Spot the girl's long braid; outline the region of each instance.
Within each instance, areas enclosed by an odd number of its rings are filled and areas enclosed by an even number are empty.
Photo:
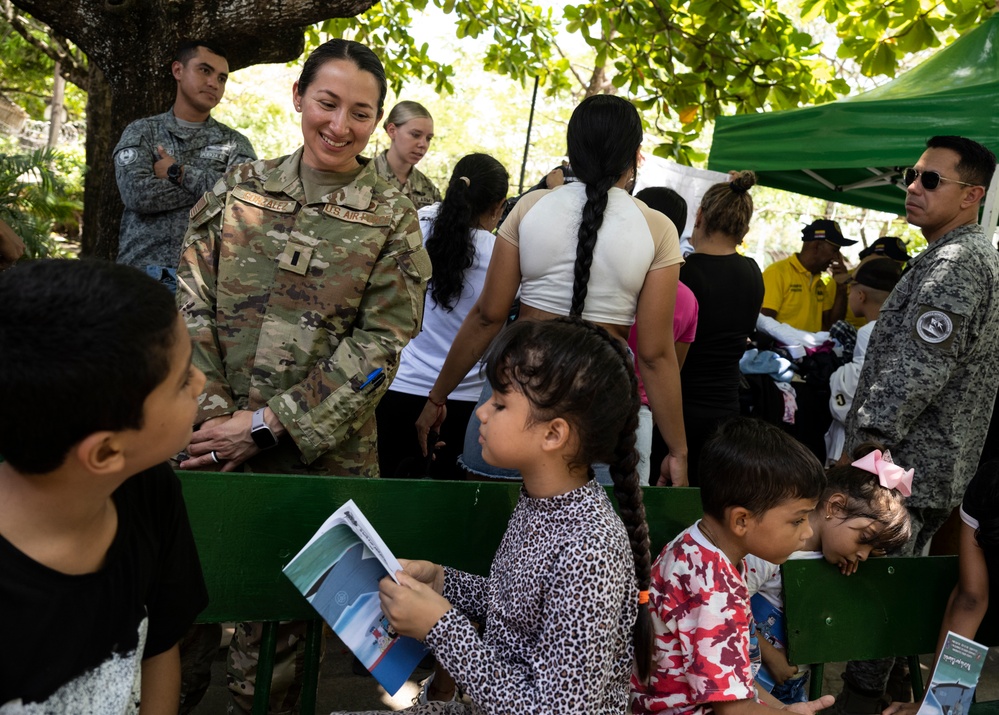
[[[646,591],[650,588],[652,564],[649,533],[641,486],[636,469],[638,456],[635,446],[639,417],[640,401],[633,361],[629,353],[619,341],[598,326],[592,326],[609,341],[620,356],[629,380],[628,399],[632,402],[628,417],[619,434],[613,462],[609,465],[619,512],[627,530],[635,564],[636,576],[639,591]],[[647,682],[651,669],[654,633],[648,603],[640,603],[633,635],[636,673],[642,682]]]
[[[599,229],[602,225],[608,201],[608,193],[618,177],[606,176],[593,183],[586,183],[586,201],[583,208],[578,234],[576,257],[574,268],[573,294],[569,316],[578,317],[582,315],[588,288],[588,284],[595,246]]]

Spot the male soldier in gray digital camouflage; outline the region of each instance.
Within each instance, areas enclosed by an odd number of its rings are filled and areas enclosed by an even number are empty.
[[[993,176],[997,160],[989,149],[971,140],[954,136],[937,136],[927,140],[927,148],[914,167],[906,170],[903,177],[907,190],[905,206],[908,222],[921,228],[929,247],[908,262],[908,268],[884,304],[870,340],[852,409],[846,420],[846,455],[866,439],[884,443],[896,463],[915,470],[911,496],[905,501],[912,521],[912,538],[902,553],[919,553],[961,500],[979,461],[999,385],[999,253],[978,222],[979,207]],[[886,704],[884,695],[892,660],[849,663],[844,674],[844,690],[834,707],[841,713],[880,713]],[[905,692],[891,692],[895,699],[905,698]]]
[[[120,228],[118,262],[134,266],[160,280],[173,291],[181,244],[187,228],[189,210],[230,168],[257,158],[250,142],[240,133],[212,119],[210,113],[223,97],[229,70],[223,51],[196,39],[180,45],[170,68],[177,83],[176,99],[171,109],[164,113],[134,121],[126,127],[114,152],[116,179],[125,208]]]

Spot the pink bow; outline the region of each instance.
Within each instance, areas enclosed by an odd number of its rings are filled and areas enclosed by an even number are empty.
[[[896,489],[905,497],[911,496],[911,488],[914,469],[905,470],[901,467],[894,464],[889,451],[883,452],[876,450],[853,462],[852,466],[867,472],[878,475],[881,486],[890,489]]]

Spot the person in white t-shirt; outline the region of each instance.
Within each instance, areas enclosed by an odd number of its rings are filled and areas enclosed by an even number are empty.
[[[630,102],[613,95],[594,95],[583,100],[574,110],[567,127],[568,158],[578,181],[550,190],[535,190],[521,197],[500,229],[482,293],[464,322],[416,423],[422,436],[439,427],[448,415],[445,403],[464,375],[475,365],[507,321],[516,295],[520,294],[519,320],[548,320],[561,316],[579,317],[600,325],[625,344],[632,325],[639,324],[638,358],[653,414],[670,451],[659,467],[658,484],[687,485],[687,448],[682,417],[679,375],[672,325],[681,257],[677,230],[668,218],[628,195],[640,156],[643,132],[640,114]],[[521,479],[516,470],[502,470],[484,461],[474,421],[469,423],[462,463],[477,478]],[[610,482],[606,466],[597,465],[597,478]],[[484,404],[489,394],[479,396]]]
[[[827,466],[839,462],[844,447],[845,437],[845,420],[851,408],[865,357],[868,343],[883,304],[901,277],[901,265],[889,258],[872,258],[859,266],[849,284],[848,304],[854,315],[864,317],[867,322],[858,330],[852,361],[841,366],[830,377],[831,392],[829,406],[833,418],[825,437]]]
[[[438,437],[430,439],[426,458],[413,426],[442,367],[460,326],[481,293],[495,240],[493,232],[503,211],[509,186],[508,172],[497,160],[487,154],[475,153],[464,157],[456,164],[443,201],[420,209],[419,216],[425,244],[433,265],[433,274],[428,286],[422,332],[403,349],[397,375],[376,410],[380,475],[384,477],[430,477],[442,479],[463,479],[463,471],[455,464],[463,443],[465,428],[485,381],[477,364],[470,369],[450,396],[448,404],[449,420],[444,424]]]

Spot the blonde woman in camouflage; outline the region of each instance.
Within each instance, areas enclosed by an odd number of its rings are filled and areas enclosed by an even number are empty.
[[[382,65],[370,48],[338,38],[319,47],[309,56],[293,89],[294,107],[302,115],[303,146],[289,156],[245,164],[225,178],[194,207],[178,273],[178,300],[194,343],[193,363],[208,376],[194,434],[181,468],[274,473],[307,473],[367,477],[378,476],[375,408],[397,369],[401,350],[420,329],[430,262],[422,243],[417,214],[410,200],[377,176],[371,161],[360,156],[382,115],[387,84]],[[278,640],[290,648],[289,663],[276,665],[271,707],[279,711],[291,706],[281,698],[293,698],[294,644],[279,633]],[[254,624],[239,625],[229,663],[252,664],[259,630]],[[253,689],[244,673],[236,672],[229,681],[239,710]]]
[[[431,180],[415,167],[427,152],[434,135],[434,125],[433,118],[425,107],[415,101],[401,101],[392,108],[383,125],[391,140],[390,147],[374,159],[375,169],[379,175],[409,198],[418,209],[441,201],[441,194]]]

